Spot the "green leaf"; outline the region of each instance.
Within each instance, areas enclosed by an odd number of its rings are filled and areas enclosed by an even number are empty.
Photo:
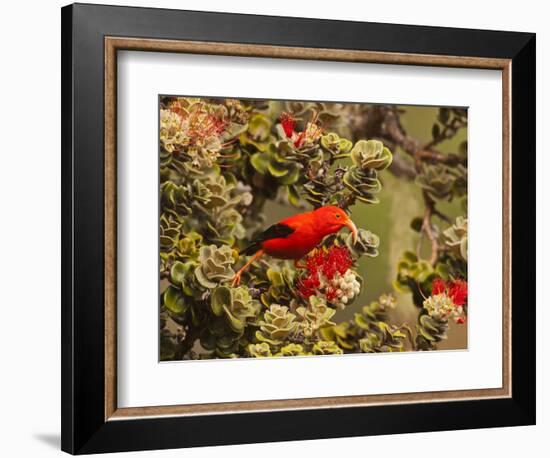
[[[438,333],[439,329],[435,326],[433,319],[429,316],[428,315],[424,315],[420,317],[420,321],[422,325],[422,327],[433,332],[434,333]]]
[[[235,137],[241,134],[246,131],[248,127],[247,124],[240,124],[233,122],[232,121],[227,129],[226,128],[225,138],[230,139]]]
[[[419,333],[427,340],[431,342],[435,341],[436,339],[422,328],[421,326],[420,328],[418,328]]]
[[[448,265],[442,263],[438,263],[435,270],[437,275],[442,278],[447,280],[450,276],[451,271]]]
[[[280,272],[270,268],[267,272],[267,276],[269,280],[273,286],[283,286],[284,284],[284,280],[282,275]]]
[[[224,305],[223,310],[225,311],[229,324],[233,331],[237,332],[239,333],[243,331],[245,326],[245,323],[234,316],[226,305],[225,307]]]
[[[287,187],[288,199],[291,205],[298,206],[300,201],[300,197],[297,190],[295,186],[291,185]]]
[[[467,154],[467,141],[462,141],[464,142],[461,142],[458,148],[460,156],[466,156]]]
[[[207,350],[214,350],[216,347],[216,337],[207,330],[206,330],[201,334],[200,338],[200,342],[203,347]]]
[[[260,141],[267,139],[269,135],[271,128],[271,123],[269,119],[265,116],[263,114],[257,113],[250,118],[248,128],[248,132],[253,136],[255,140]]]
[[[365,330],[369,330],[370,328],[368,321],[367,321],[363,315],[359,314],[355,314],[355,323],[361,328]]]
[[[300,169],[292,163],[292,167],[289,167],[288,172],[289,173],[284,176],[280,177],[279,180],[280,184],[285,185],[289,185],[293,184],[297,182],[300,176]]]
[[[460,252],[462,257],[466,260],[467,260],[468,250],[468,240],[467,238],[463,238],[461,241],[460,246]]]
[[[174,246],[175,242],[172,238],[164,236],[165,235],[160,235],[160,246],[166,249],[170,249]]]
[[[188,305],[185,303],[185,299],[183,295],[180,290],[173,286],[169,286],[163,293],[163,302],[167,309],[176,314],[182,314],[188,309]]]
[[[160,341],[160,353],[161,353],[160,357],[161,361],[171,360],[175,358],[176,349],[176,345],[175,345],[173,340],[167,335],[161,334]]]
[[[373,196],[373,197],[368,198],[364,196],[357,195],[356,198],[358,200],[365,203],[370,204],[375,204],[379,203],[379,199]]]
[[[346,350],[353,350],[354,346],[354,344],[345,340],[339,336],[337,336],[337,345],[343,349]]]
[[[262,331],[256,331],[255,335],[257,340],[261,342],[265,342],[271,345],[278,345],[280,342],[270,339],[264,336],[261,332]]]
[[[353,144],[350,140],[343,138],[341,138],[338,144],[338,148],[341,154],[340,155],[342,156],[347,154],[352,148]]]
[[[197,280],[201,285],[207,288],[211,289],[216,287],[217,283],[210,281],[204,274],[201,268],[201,266],[197,266],[194,273]]]
[[[450,115],[450,110],[447,108],[444,107],[440,108],[438,116],[439,121],[443,124],[446,124],[449,119]]]
[[[418,264],[418,267],[417,267],[419,271],[417,275],[417,278],[418,282],[423,283],[429,280],[430,280],[430,278],[434,276],[434,274],[431,265],[426,261],[421,260]]]
[[[256,153],[251,156],[250,161],[251,164],[254,168],[257,171],[261,174],[264,175],[267,173],[269,164],[269,156],[265,153]]]
[[[282,177],[288,174],[289,173],[289,169],[283,165],[283,164],[272,161],[271,160],[268,164],[267,168],[270,174],[275,177],[277,178]]]
[[[414,231],[419,232],[421,231],[423,223],[423,219],[420,217],[416,217],[411,221],[410,226]]]
[[[227,287],[221,286],[216,288],[212,294],[210,303],[212,311],[216,316],[221,316],[223,312],[224,307],[231,305],[231,290]]]
[[[407,251],[403,253],[403,258],[408,261],[412,263],[414,263],[418,261],[418,258],[416,254],[410,251]]]
[[[343,338],[346,338],[347,334],[346,329],[340,326],[334,326],[333,325],[332,330],[336,336]]]
[[[440,135],[440,128],[439,124],[434,124],[432,127],[432,138],[435,139]]]
[[[186,267],[182,262],[178,261],[176,261],[173,265],[170,271],[170,276],[172,283],[179,285],[183,284],[188,269]]]
[[[229,351],[227,352],[232,352],[236,342],[235,341],[235,336],[231,335],[232,334],[228,334],[220,337],[217,342],[217,345],[219,349]]]

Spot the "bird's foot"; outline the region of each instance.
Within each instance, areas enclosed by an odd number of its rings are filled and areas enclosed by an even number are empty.
[[[239,272],[237,273],[236,273],[232,281],[232,282],[231,286],[234,287],[238,286],[240,283],[241,277],[241,273]]]

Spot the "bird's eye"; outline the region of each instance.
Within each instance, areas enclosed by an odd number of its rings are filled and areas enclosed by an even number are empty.
[[[339,218],[342,216],[339,214],[334,215],[337,217],[335,218]]]

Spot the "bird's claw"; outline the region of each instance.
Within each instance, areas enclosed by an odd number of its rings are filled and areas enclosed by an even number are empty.
[[[239,273],[236,273],[234,277],[231,286],[234,287],[238,286],[240,283],[241,278],[241,274]]]

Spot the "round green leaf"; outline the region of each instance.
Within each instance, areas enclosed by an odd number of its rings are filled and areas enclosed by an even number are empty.
[[[170,271],[170,276],[171,280],[174,284],[181,285],[184,281],[187,270],[186,265],[179,261],[176,261],[173,265]]]
[[[185,302],[185,299],[181,291],[173,286],[169,286],[163,294],[163,302],[167,309],[176,314],[182,314],[187,310],[188,306]]]
[[[258,172],[263,175],[267,173],[268,169],[269,161],[269,156],[264,153],[256,153],[251,156],[250,161],[251,164],[254,168]]]
[[[231,304],[231,290],[227,287],[221,286],[216,288],[213,293],[211,299],[211,303],[210,301],[212,312],[217,316],[221,316],[223,312],[224,306],[227,306]]]
[[[289,168],[282,163],[271,161],[270,161],[267,166],[269,173],[273,176],[277,178],[282,177],[288,174],[289,172]]]

